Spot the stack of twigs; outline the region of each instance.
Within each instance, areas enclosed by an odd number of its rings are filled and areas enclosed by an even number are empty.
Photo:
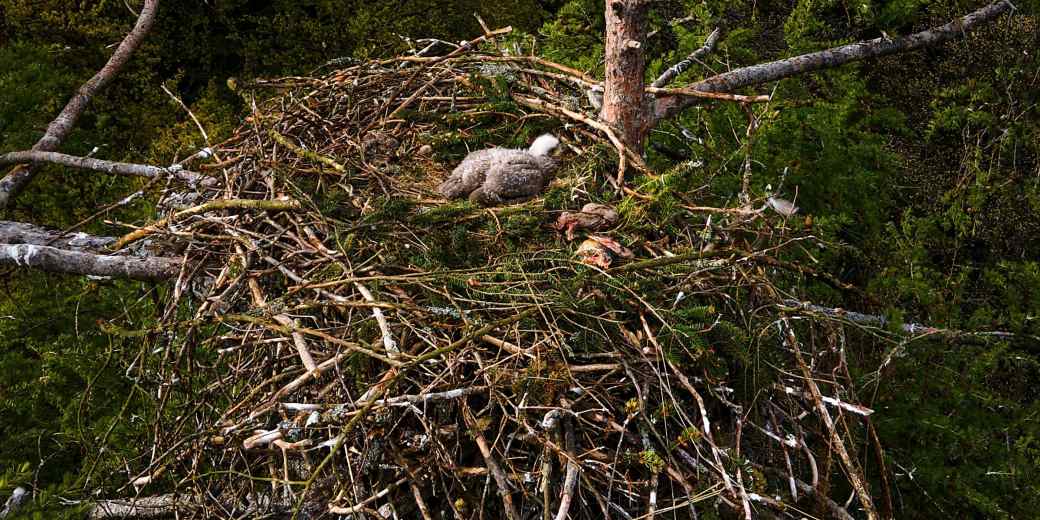
[[[319,78],[289,78],[238,86],[254,112],[205,169],[221,181],[202,195],[204,210],[176,211],[124,241],[161,233],[176,236],[190,261],[168,299],[155,351],[139,364],[158,376],[155,447],[130,482],[190,498],[200,518],[268,513],[361,518],[696,518],[700,514],[748,517],[847,516],[849,491],[868,512],[874,508],[852,443],[863,441],[870,411],[849,402],[841,329],[788,318],[771,278],[814,274],[777,258],[787,245],[801,240],[776,225],[783,217],[748,208],[684,208],[664,226],[652,221],[656,175],[618,199],[616,168],[646,171],[640,156],[622,148],[608,128],[597,122],[585,94],[594,81],[574,70],[536,58],[509,56],[482,44],[492,33],[439,57],[411,56],[356,65]],[[486,209],[441,200],[433,189],[470,147],[486,143],[522,145],[545,129],[555,131],[566,144],[562,170],[545,197],[517,206]],[[578,208],[593,197],[623,209],[621,223],[602,234],[635,250],[634,259],[603,268],[576,260],[573,245],[551,226],[561,210]],[[264,89],[280,89],[279,95],[262,102],[255,97]]]

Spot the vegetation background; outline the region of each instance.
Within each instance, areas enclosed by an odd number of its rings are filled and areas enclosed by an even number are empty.
[[[861,299],[813,287],[820,302],[953,329],[1040,333],[1040,36],[1037,2],[1020,2],[1018,14],[942,47],[787,80],[778,84],[776,108],[753,143],[756,192],[781,183],[811,220],[798,224],[843,247],[815,254],[820,268],[867,290]],[[183,0],[162,4],[156,27],[119,78],[91,105],[62,150],[117,160],[167,164],[207,144],[183,111],[159,88],[163,84],[189,104],[216,144],[232,133],[243,112],[242,100],[226,87],[227,79],[320,73],[348,60],[391,55],[408,49],[406,37],[457,40],[480,34],[474,11],[494,27],[511,25],[545,57],[602,75],[603,0],[535,1]],[[142,284],[3,270],[0,279],[0,500],[18,485],[29,485],[38,495],[26,514],[39,518],[74,513],[59,498],[79,498],[95,484],[98,474],[136,457],[151,435],[144,421],[153,402],[128,375],[129,361],[143,345],[133,334],[98,323],[116,317],[140,329],[152,315],[153,290]],[[1040,507],[1040,358],[1037,346],[919,340],[891,346],[865,338],[849,348],[866,404],[871,404],[896,491],[898,517],[1033,518]],[[881,34],[898,35],[946,21],[981,4],[955,0],[766,0],[661,1],[653,20],[659,31],[648,43],[655,73],[696,48],[717,24],[723,29],[715,70],[787,56]],[[0,0],[0,151],[28,149],[78,85],[100,67],[136,18],[123,0]],[[738,192],[739,179],[731,163],[743,151],[731,125],[744,117],[734,107],[690,111],[651,137],[651,163],[662,171],[691,158],[706,162],[716,203]],[[63,226],[73,225],[136,189],[139,181],[50,167],[4,218]],[[144,202],[104,216],[114,222],[134,221],[152,214]],[[679,125],[693,131],[701,141],[682,139]],[[878,372],[879,361],[895,351],[894,361]],[[106,232],[99,218],[87,231]]]

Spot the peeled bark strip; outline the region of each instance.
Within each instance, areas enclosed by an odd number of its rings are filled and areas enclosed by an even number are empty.
[[[690,85],[688,89],[706,92],[732,92],[742,88],[758,85],[801,74],[840,66],[848,63],[937,45],[962,36],[978,26],[991,21],[1015,8],[1009,0],[1000,0],[942,26],[906,36],[892,39],[878,38],[776,61],[744,67],[711,77]],[[695,98],[660,98],[655,109],[654,122],[674,116],[682,110],[696,103]]]
[[[157,257],[139,257],[104,255],[31,244],[0,244],[0,264],[20,266],[52,272],[123,278],[146,281],[166,280],[176,276],[180,268],[180,260],[175,258]]]
[[[605,74],[603,106],[600,116],[602,120],[619,132],[622,141],[627,148],[638,151],[642,149],[644,140],[649,128],[650,103],[645,93],[645,55],[643,47],[646,31],[646,0],[607,0],[606,12]]]
[[[89,80],[80,87],[61,112],[49,125],[43,137],[33,146],[32,150],[48,152],[56,150],[66,138],[82,113],[95,94],[106,86],[119,72],[142,42],[154,23],[159,0],[146,0],[133,29],[127,35],[105,65]],[[37,171],[35,163],[14,168],[0,181],[0,209],[6,208],[34,177]]]

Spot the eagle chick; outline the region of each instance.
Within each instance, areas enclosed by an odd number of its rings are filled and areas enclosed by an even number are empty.
[[[528,150],[507,149],[499,147],[472,152],[457,166],[449,177],[437,189],[445,197],[451,199],[468,196],[470,201],[476,204],[487,206],[520,202],[536,195],[546,187],[557,162],[548,154],[560,144],[557,138],[548,133],[537,138]]]

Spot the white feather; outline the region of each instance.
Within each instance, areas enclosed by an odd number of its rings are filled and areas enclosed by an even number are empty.
[[[550,134],[545,134],[538,137],[531,145],[528,151],[533,155],[538,156],[546,156],[559,145],[559,140],[554,136]]]

